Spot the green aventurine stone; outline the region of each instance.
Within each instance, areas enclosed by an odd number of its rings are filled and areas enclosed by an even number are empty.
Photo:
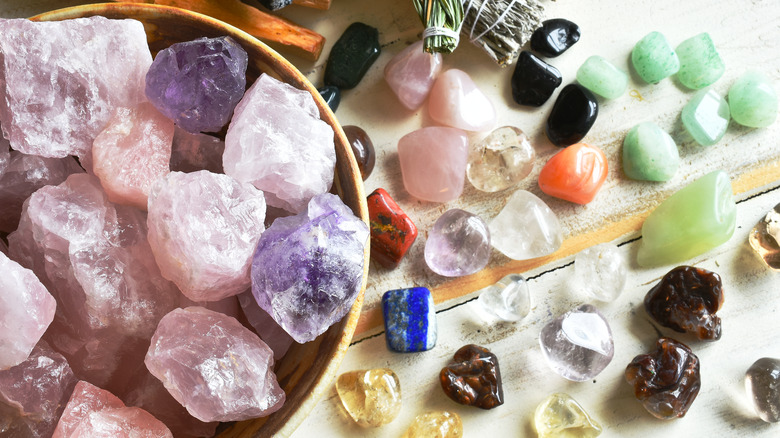
[[[735,81],[728,93],[728,101],[732,118],[739,124],[750,127],[766,127],[772,124],[776,119],[778,110],[778,97],[770,82],[765,75],[757,71],[748,71]]]
[[[724,171],[718,170],[704,176],[675,193],[659,205],[646,219],[642,228],[642,237],[636,260],[640,266],[647,267],[671,264],[685,261],[712,249],[727,241],[733,234],[736,224],[736,206],[729,177]]]
[[[681,83],[685,86],[691,89],[700,89],[710,85],[717,81],[723,74],[725,70],[725,65],[717,51],[713,41],[708,33],[702,33],[684,41],[677,46],[676,51],[680,63],[680,67],[677,76]]]
[[[598,56],[590,56],[577,71],[576,78],[580,84],[594,93],[608,99],[613,99],[618,97],[624,93],[628,84],[628,78],[627,74],[619,69],[602,57]]]
[[[333,46],[327,62],[325,73],[325,85],[334,85],[342,89],[350,89],[356,86],[379,56],[381,49],[379,43],[377,29],[363,23],[355,22],[349,26]]]
[[[652,181],[666,181],[672,178],[677,170],[679,163],[679,154],[677,146],[669,134],[664,131],[653,122],[644,122],[633,127],[627,134],[623,144],[623,170],[630,179]]]
[[[727,130],[730,118],[730,111],[729,106],[725,99],[713,90],[700,90],[691,99],[682,110],[681,118],[684,126],[691,135],[700,145],[707,146],[714,145],[723,137]]]
[[[649,83],[656,83],[669,76],[678,72],[680,66],[680,62],[677,55],[668,42],[664,35],[656,31],[654,31],[642,38],[635,46],[631,54],[632,63],[639,76],[645,81]]]

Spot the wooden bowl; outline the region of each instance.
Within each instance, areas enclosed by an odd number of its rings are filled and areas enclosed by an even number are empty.
[[[230,36],[246,50],[249,56],[246,84],[251,84],[263,72],[312,94],[319,109],[322,120],[332,126],[335,132],[336,164],[334,182],[335,191],[357,216],[368,224],[367,206],[362,181],[356,162],[344,133],[332,112],[311,83],[290,63],[269,47],[243,31],[213,18],[177,8],[146,4],[111,3],[86,5],[53,11],[36,16],[32,20],[53,21],[99,15],[115,19],[131,18],[143,23],[152,54],[175,43],[205,37]],[[315,340],[305,344],[294,344],[287,353],[276,365],[277,378],[287,397],[285,404],[279,411],[267,417],[220,426],[218,437],[246,437],[289,436],[310,412],[322,396],[330,390],[333,379],[351,341],[361,309],[368,271],[369,249],[366,247],[363,279],[360,293],[348,315]]]

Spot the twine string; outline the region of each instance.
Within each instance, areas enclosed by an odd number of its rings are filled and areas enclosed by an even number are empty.
[[[484,31],[476,36],[474,34],[477,24],[488,2],[494,0],[485,0],[480,3],[479,8],[469,30],[469,38],[472,43],[481,38],[496,27],[497,25],[501,24],[517,1],[518,0],[511,0],[507,7],[504,10],[491,25],[487,27]],[[464,7],[464,17],[466,17],[474,2],[474,0],[464,0],[462,1],[467,4]]]
[[[460,27],[455,31],[445,27],[432,26],[426,28],[423,32],[422,36],[424,40],[429,37],[438,36],[443,36],[453,38],[455,45],[457,45],[459,41]]]

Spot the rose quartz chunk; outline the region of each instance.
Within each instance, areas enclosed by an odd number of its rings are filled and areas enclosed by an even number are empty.
[[[10,144],[0,134],[0,177],[3,175],[5,171],[10,160],[10,152],[9,148]]]
[[[171,171],[190,172],[194,172],[200,170],[207,170],[214,173],[223,173],[222,158],[226,144],[218,138],[204,134],[192,134],[177,126],[174,131],[172,151],[170,165]]]
[[[136,20],[111,20],[98,16],[54,22],[32,22],[24,19],[0,20],[0,52],[4,61],[0,64],[0,120],[5,137],[9,138],[13,148],[24,153],[52,157],[64,157],[68,155],[88,156],[93,141],[119,106],[132,107],[146,100],[144,90],[146,73],[152,61],[143,25]]]
[[[268,313],[259,306],[249,290],[237,296],[246,319],[260,337],[272,350],[276,361],[280,360],[295,341]]]
[[[496,113],[493,105],[465,72],[455,69],[450,69],[441,74],[436,80],[430,93],[428,105],[431,118],[439,123],[468,131],[489,131],[496,125]]]
[[[240,183],[226,175],[199,171],[192,173],[172,172],[154,185],[149,200],[149,212],[147,221],[149,228],[148,238],[155,258],[164,276],[174,282],[188,298],[194,301],[215,301],[241,293],[251,285],[249,274],[252,256],[264,227],[265,203],[263,193],[247,183]]]
[[[26,360],[53,319],[56,308],[55,300],[46,288],[30,270],[9,259],[5,254],[0,253],[0,311],[0,367],[1,371],[17,365]]]
[[[464,184],[466,167],[468,158],[468,139],[466,133],[458,129],[443,127],[427,127],[409,133],[400,139],[398,145],[398,152],[404,185],[407,191],[414,196],[423,200],[434,202],[447,202],[457,199],[462,192]]]
[[[92,151],[92,166],[95,174],[100,180],[111,202],[132,206],[146,211],[149,192],[154,182],[169,173],[174,127],[173,122],[161,114],[152,104],[146,102],[132,108],[118,108],[103,131],[95,139]]]
[[[279,386],[273,371],[273,352],[253,333],[233,318],[199,307],[191,307],[186,309],[176,309],[162,319],[153,337],[145,361],[150,372],[161,380],[173,397],[185,406],[192,415],[202,421],[239,421],[271,414],[281,408],[286,396]]]
[[[442,55],[438,53],[431,54],[423,51],[423,41],[418,41],[405,49],[392,58],[385,68],[384,75],[386,81],[401,103],[410,110],[415,110],[423,104],[442,68]]]
[[[226,136],[223,162],[225,173],[242,182],[249,182],[265,192],[266,200],[269,205],[297,213],[303,211],[312,197],[328,191],[333,181],[335,161],[334,133],[331,127],[320,119],[319,112],[311,94],[263,74],[250,88],[236,108]]]

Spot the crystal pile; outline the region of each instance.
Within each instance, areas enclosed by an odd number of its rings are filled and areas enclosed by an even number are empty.
[[[524,318],[529,314],[531,307],[531,301],[528,283],[523,276],[516,274],[509,274],[494,284],[482,289],[476,302],[476,306],[477,310],[483,318],[491,322],[496,320],[503,321],[518,321]]]
[[[214,173],[223,173],[222,158],[224,152],[225,146],[224,142],[218,138],[205,134],[198,133],[192,134],[177,126],[174,130],[173,140],[171,153],[170,170],[182,172],[194,172],[200,170],[207,170]]]
[[[401,103],[410,110],[415,110],[421,106],[427,97],[434,83],[442,68],[443,62],[441,53],[428,53],[423,50],[423,40],[410,45],[393,57],[386,66],[384,72],[384,78]]]
[[[489,225],[493,246],[509,258],[516,260],[522,260],[545,256],[554,252],[559,249],[563,241],[562,229],[557,217],[543,201],[528,191],[518,189],[507,201],[505,206]]]
[[[577,401],[567,394],[563,393],[554,393],[541,402],[536,408],[534,416],[534,424],[539,438],[557,438],[561,437],[592,438],[599,436],[602,431],[601,425],[591,417],[587,413]]]
[[[616,300],[625,288],[628,273],[627,262],[616,245],[605,243],[596,245],[581,251],[575,256],[574,267],[577,286],[588,296],[599,301],[610,302]]]
[[[394,420],[401,411],[402,402],[400,382],[397,376],[392,370],[385,368],[362,370],[353,371],[341,374],[336,381],[336,388],[340,401],[351,418],[359,425],[363,427],[378,427]]]
[[[429,232],[424,251],[425,262],[431,270],[442,276],[455,277],[468,275],[478,272],[487,265],[491,254],[490,233],[486,223],[478,216],[460,209],[450,209],[439,217]]]
[[[412,423],[401,438],[463,438],[463,425],[460,417],[456,412],[442,411],[434,411],[417,415]]]
[[[440,373],[440,382],[443,390],[448,397],[457,403],[488,410],[502,405],[504,401],[502,382],[497,356],[484,347],[470,344],[462,347],[456,352],[451,363],[442,369]]]
[[[496,129],[478,143],[471,147],[468,164],[466,170],[468,179],[475,188],[487,192],[494,192],[506,189],[515,185],[530,174],[533,169],[536,156],[535,151],[526,134],[520,129],[510,126],[505,126]]]
[[[759,359],[753,363],[746,373],[745,378],[745,388],[756,412],[763,421],[771,423],[775,423],[780,422],[780,360],[773,358],[764,357]]]

